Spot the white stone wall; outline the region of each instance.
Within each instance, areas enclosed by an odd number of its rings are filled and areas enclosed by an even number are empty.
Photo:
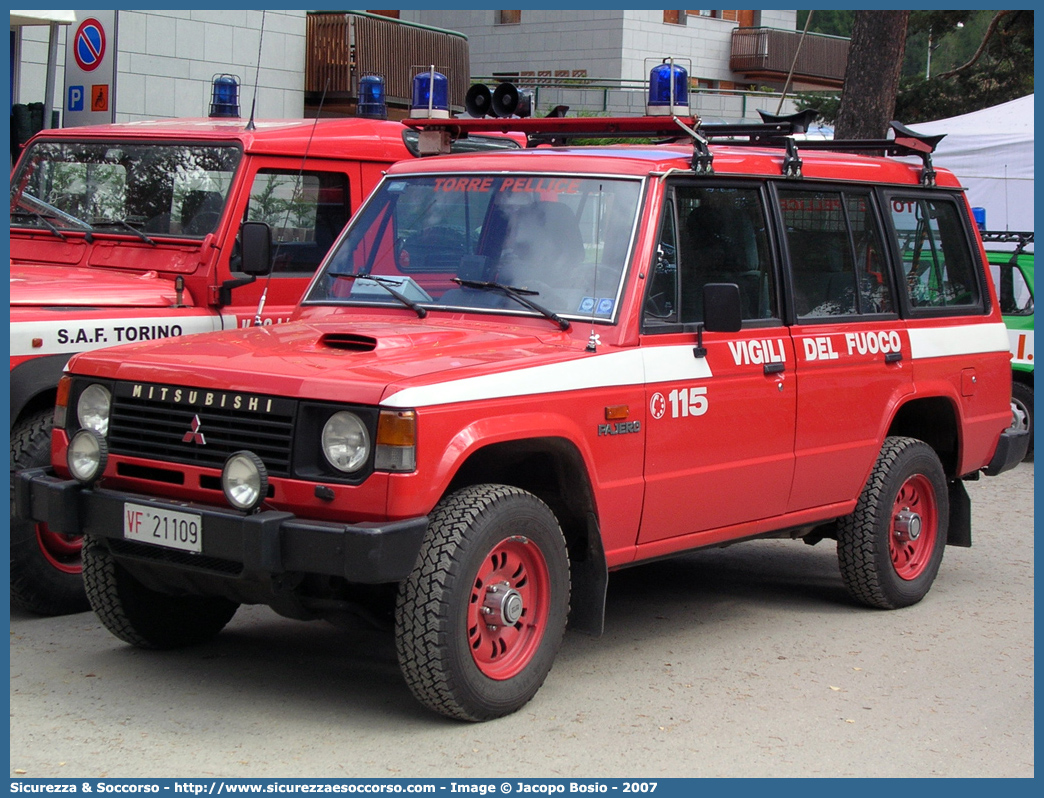
[[[45,26],[30,26],[21,28],[21,39],[18,45],[20,52],[19,64],[16,68],[16,81],[14,102],[28,103],[43,102],[46,84],[46,69],[48,57],[49,28]],[[57,54],[58,62],[55,93],[52,106],[59,109],[64,92],[62,80],[65,56],[66,38],[69,26],[58,26],[58,47]]]
[[[473,75],[487,76],[497,72],[532,70],[585,69],[588,77],[615,80],[646,80],[645,58],[672,56],[692,60],[691,76],[711,80],[736,81],[737,77],[728,68],[734,22],[714,18],[689,16],[686,25],[664,24],[662,10],[523,10],[521,25],[496,25],[496,10],[414,10],[401,11],[402,19],[461,32],[469,37],[471,70]],[[760,11],[762,26],[794,29],[797,11]]]
[[[493,73],[517,70],[535,70],[586,69],[589,77],[614,79],[620,77],[625,10],[522,10],[522,24],[496,24],[496,10],[459,10],[449,11],[412,9],[401,11],[401,19],[460,32],[469,37],[471,75],[489,75]]]
[[[730,71],[731,32],[737,23],[710,17],[689,16],[685,25],[663,23],[663,10],[582,10],[522,10],[521,24],[496,24],[496,11],[468,10],[402,10],[402,19],[462,32],[469,37],[472,76],[489,76],[502,72],[551,70],[585,70],[588,79],[625,80],[644,85],[650,68],[667,56],[688,60],[690,77],[711,81],[740,82],[740,77]],[[538,88],[536,104],[540,110],[562,104],[578,109],[629,115],[644,113],[646,97],[644,90],[560,88]],[[711,121],[757,119],[757,107],[776,109],[778,99],[706,92],[690,97],[694,112]],[[760,26],[794,30],[797,12],[792,10],[760,11]]]
[[[263,12],[247,10],[191,11],[119,11],[116,91],[116,122],[145,119],[206,116],[209,111],[212,77],[225,72],[240,77],[240,111],[244,118],[249,116],[257,82],[257,118],[298,118],[303,115],[306,26],[304,11],[265,11],[261,70],[257,71]],[[47,28],[24,28],[19,81],[19,101],[32,102],[43,100],[47,54]],[[65,38],[67,32],[63,30],[59,47],[59,63],[54,104],[60,109],[64,96],[64,74]]]

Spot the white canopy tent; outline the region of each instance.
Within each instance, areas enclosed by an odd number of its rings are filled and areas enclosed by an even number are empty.
[[[968,114],[926,123],[909,125],[917,132],[932,135],[946,133],[933,156],[933,164],[953,171],[967,189],[971,206],[986,208],[986,230],[1034,231],[1034,95],[1028,96]]]
[[[16,28],[28,26],[48,26],[50,29],[43,118],[45,128],[50,127],[51,113],[56,76],[57,63],[58,29],[59,25],[68,25],[76,22],[75,11],[20,10],[10,10],[10,28]]]
[[[34,25],[48,25],[52,23],[63,24],[71,24],[76,22],[75,11],[56,11],[36,10],[24,11],[10,10],[10,27],[18,27]]]

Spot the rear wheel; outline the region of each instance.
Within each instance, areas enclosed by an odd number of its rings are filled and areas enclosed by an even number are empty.
[[[516,488],[494,484],[467,487],[443,500],[433,512],[416,567],[400,587],[396,611],[396,646],[401,669],[413,695],[434,711],[461,720],[482,721],[510,714],[528,702],[542,685],[554,661],[564,633],[569,607],[569,566],[564,537],[552,511],[535,496]]]
[[[893,609],[911,605],[921,600],[931,587],[940,566],[946,543],[949,513],[946,479],[942,466],[934,450],[924,442],[912,438],[892,437],[887,438],[854,512],[838,522],[837,545],[840,569],[846,588],[853,597],[868,606]]]
[[[239,605],[222,597],[174,596],[152,590],[141,583],[116,561],[106,546],[87,535],[84,539],[83,556],[83,574],[86,593],[92,607],[105,627],[118,638],[137,647],[151,649],[173,649],[204,642],[216,636],[233,617]]]
[[[17,521],[12,516],[10,551],[10,591],[12,604],[41,615],[58,615],[87,611],[89,606],[83,587],[81,554],[82,538],[78,535],[65,535],[50,530],[46,524]],[[11,431],[11,474],[18,470],[50,465],[50,444],[53,410],[39,411],[18,422]]]
[[[1033,389],[1023,383],[1015,381],[1012,385],[1012,402],[1021,415],[1012,425],[1018,429],[1028,430],[1030,437],[1026,456],[1027,460],[1032,459],[1033,451],[1033,435],[1034,431],[1033,416]]]

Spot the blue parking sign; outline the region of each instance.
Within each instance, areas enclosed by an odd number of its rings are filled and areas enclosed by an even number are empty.
[[[68,87],[68,94],[67,111],[84,111],[84,86],[80,85],[73,85]]]

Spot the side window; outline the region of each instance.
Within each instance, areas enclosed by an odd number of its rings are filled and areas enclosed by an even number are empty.
[[[881,235],[867,194],[844,191],[807,191],[781,190],[779,194],[781,215],[784,223],[793,281],[796,314],[800,320],[895,312],[894,304],[886,267]]]
[[[891,215],[898,241],[903,280],[910,305],[913,309],[979,306],[980,302],[979,286],[957,204],[948,200],[916,198],[892,197],[891,202]]]
[[[347,177],[342,173],[309,171],[303,172],[263,169],[255,176],[244,220],[266,222],[273,230],[274,273],[313,273],[348,220],[350,207]]]
[[[1024,275],[1017,265],[1015,256],[1010,262],[999,264],[990,264],[991,275],[997,290],[1001,312],[1005,315],[1032,315],[1034,311],[1033,296]]]
[[[644,315],[646,326],[662,323],[678,323],[677,310],[677,239],[675,225],[674,203],[669,199],[665,205],[662,225],[646,296]]]
[[[653,277],[648,290],[645,311],[647,325],[654,326],[657,322],[692,324],[703,320],[702,289],[708,283],[736,283],[740,290],[743,320],[769,319],[778,317],[774,274],[767,233],[764,207],[759,189],[678,185],[673,190],[673,199],[665,205],[665,221],[661,229]]]
[[[882,236],[867,195],[852,194],[845,197],[854,249],[859,312],[863,314],[876,313],[896,313],[897,309],[894,301]]]

